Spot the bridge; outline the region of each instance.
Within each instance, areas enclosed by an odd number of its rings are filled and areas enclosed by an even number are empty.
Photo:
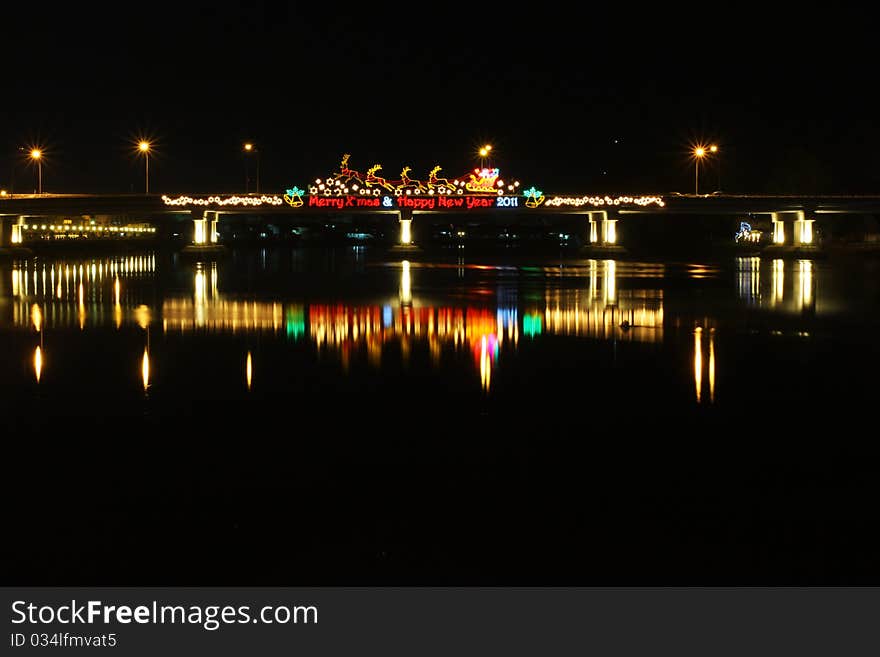
[[[382,166],[374,164],[365,175],[348,168],[348,156],[344,156],[339,170],[326,178],[318,178],[303,188],[295,186],[278,193],[226,194],[122,194],[118,195],[62,194],[0,195],[0,250],[21,247],[34,224],[32,218],[61,217],[118,216],[137,218],[153,225],[170,215],[190,217],[193,222],[192,249],[218,248],[218,225],[223,215],[281,215],[304,219],[361,214],[392,215],[399,224],[399,244],[404,247],[412,246],[412,225],[416,214],[440,214],[481,217],[579,215],[585,219],[590,245],[601,248],[619,245],[617,225],[629,215],[727,215],[740,218],[763,216],[770,220],[773,245],[809,246],[814,244],[814,224],[828,214],[880,214],[880,196],[826,196],[656,194],[638,195],[551,194],[502,177],[499,168],[481,168],[454,179],[439,178],[440,166],[432,170],[425,182],[408,177],[410,167],[403,167],[400,179],[390,180],[377,175]]]

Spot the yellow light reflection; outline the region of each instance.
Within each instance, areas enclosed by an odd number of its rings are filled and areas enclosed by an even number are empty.
[[[253,371],[252,364],[252,356],[250,351],[248,350],[246,360],[246,377],[247,387],[249,391],[252,386],[252,375]]]
[[[773,296],[774,305],[782,304],[784,299],[784,260],[778,258],[773,260],[772,278]]]
[[[404,304],[408,304],[412,302],[411,288],[410,261],[405,260],[400,264],[402,265],[400,287],[400,302]]]
[[[696,400],[699,404],[701,400],[702,374],[702,363],[701,340],[702,331],[701,327],[697,327],[694,332],[694,372],[695,382]]]
[[[86,313],[84,301],[84,289],[83,284],[81,279],[79,286],[78,295],[79,299],[78,316],[80,325],[80,329],[83,331],[86,317]]]
[[[41,330],[42,320],[42,313],[39,304],[33,304],[31,310],[31,316],[32,322],[36,331],[38,332]]]
[[[488,391],[491,381],[491,365],[490,356],[488,352],[488,341],[485,335],[481,339],[480,368],[481,383],[484,390]]]
[[[799,260],[799,287],[800,291],[799,300],[801,310],[810,308],[813,300],[812,290],[813,282],[813,274],[812,261],[808,260]]]
[[[146,391],[148,389],[149,385],[150,367],[149,356],[147,348],[145,346],[142,362],[142,366],[141,370],[144,390]]]
[[[604,302],[607,304],[614,304],[616,297],[616,261],[612,260],[604,260]]]
[[[710,341],[709,348],[710,346],[708,369],[710,396],[710,402],[714,404],[715,376],[715,365],[714,342],[714,328],[710,328]]]
[[[591,300],[597,296],[598,284],[598,274],[597,261],[593,259],[588,260],[589,266],[589,299]]]
[[[151,312],[149,307],[142,304],[135,309],[134,313],[136,321],[142,329],[146,330],[151,322]]]
[[[43,361],[41,347],[37,346],[34,353],[34,365],[36,380],[38,384],[40,381],[42,368],[43,366]]]
[[[121,326],[123,314],[120,301],[120,282],[118,276],[115,279],[114,288],[115,298],[114,315],[115,325],[118,330]]]

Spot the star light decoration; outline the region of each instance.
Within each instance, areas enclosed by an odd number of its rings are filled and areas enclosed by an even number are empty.
[[[379,196],[390,193],[396,196],[409,195],[462,195],[467,192],[500,195],[516,193],[520,183],[516,181],[503,182],[500,178],[500,169],[474,169],[473,173],[468,174],[468,181],[463,177],[452,179],[438,177],[437,173],[442,169],[438,164],[429,172],[427,181],[409,178],[410,167],[403,167],[399,179],[388,179],[378,174],[383,169],[381,164],[374,164],[364,175],[348,166],[350,154],[343,154],[339,171],[324,179],[318,178],[309,187],[309,194],[328,196],[341,196],[351,194]]]

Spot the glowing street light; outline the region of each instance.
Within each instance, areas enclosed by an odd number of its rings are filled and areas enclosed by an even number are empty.
[[[485,167],[484,166],[484,159],[488,156],[492,149],[492,146],[487,144],[483,146],[479,149],[479,153],[481,160],[481,168]]]
[[[253,143],[248,142],[243,145],[243,149],[245,154],[245,176],[246,186],[245,193],[249,192],[248,156],[251,152],[256,154],[256,191],[258,194],[260,190],[259,171],[260,163],[259,150],[255,147]]]
[[[149,156],[151,145],[148,141],[143,140],[139,142],[138,147],[139,152],[143,154],[145,158],[145,194],[149,194]]]
[[[33,148],[30,153],[31,159],[35,161],[37,165],[38,171],[38,194],[42,195],[42,170],[41,166],[42,158],[42,153],[41,149],[37,148]]]

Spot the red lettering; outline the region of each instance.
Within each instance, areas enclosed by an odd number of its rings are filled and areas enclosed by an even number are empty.
[[[435,198],[414,198],[407,196],[402,196],[397,199],[399,207],[408,207],[416,209],[433,209],[435,204]]]
[[[464,198],[450,198],[443,196],[438,196],[437,199],[439,207],[461,207],[464,202]]]
[[[484,198],[468,196],[467,199],[467,208],[469,209],[477,207],[491,207],[495,198]]]

